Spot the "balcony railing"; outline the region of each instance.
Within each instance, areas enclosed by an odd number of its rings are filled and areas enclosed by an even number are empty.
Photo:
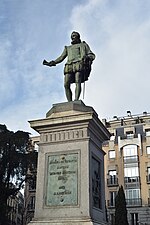
[[[138,176],[134,177],[125,177],[124,180],[125,188],[133,188],[141,186],[140,185],[140,177]]]
[[[115,176],[110,176],[107,180],[107,184],[108,188],[110,186],[118,186],[118,178]]]
[[[142,205],[142,201],[141,198],[137,198],[133,199],[126,199],[126,202],[127,206],[141,206]]]
[[[121,140],[128,139],[138,138],[138,134],[126,134],[128,135],[123,135],[121,136]]]
[[[134,163],[139,161],[138,158],[138,156],[136,155],[134,156],[125,156],[124,159],[124,163],[127,163],[125,164],[130,163]]]
[[[140,198],[137,198],[133,199],[126,199],[126,205],[129,206],[141,206],[142,204],[142,199]],[[111,207],[115,207],[115,199],[114,201],[112,200],[108,200],[107,202],[107,206],[110,208]],[[150,206],[150,197],[148,200],[148,206]]]

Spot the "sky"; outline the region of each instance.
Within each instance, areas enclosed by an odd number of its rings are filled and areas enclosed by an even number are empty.
[[[0,3],[0,107],[0,124],[5,124],[10,131],[24,130],[34,135],[38,134],[31,129],[28,121],[32,120],[45,118],[47,112],[51,109],[53,104],[59,103],[67,101],[65,96],[63,84],[63,70],[65,61],[55,67],[47,67],[42,65],[42,61],[45,59],[49,61],[57,58],[62,52],[65,45],[70,45],[70,38],[71,32],[75,30],[79,32],[82,40],[86,41],[96,56],[92,66],[92,71],[89,80],[85,85],[85,95],[83,100],[83,92],[81,95],[81,99],[85,104],[94,108],[100,119],[106,118],[108,120],[113,118],[113,116],[126,116],[129,109],[133,115],[137,114],[141,114],[145,111],[150,112],[149,88],[150,84],[150,12],[150,0],[52,0],[26,0],[22,1],[18,0],[1,0]],[[74,93],[74,84],[72,87]]]

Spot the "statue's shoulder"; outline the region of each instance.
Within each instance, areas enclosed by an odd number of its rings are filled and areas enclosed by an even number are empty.
[[[69,45],[65,46],[65,49],[68,50],[72,47],[72,45]]]
[[[82,41],[81,43],[86,46],[88,46],[87,42],[86,41]]]
[[[88,43],[87,45],[86,41],[82,41],[81,44],[83,46],[86,48],[88,47]]]
[[[70,46],[64,46],[64,49],[66,49]]]
[[[84,41],[80,42],[85,45],[86,45],[88,44]]]
[[[70,46],[64,46],[64,52],[67,54],[68,51]]]

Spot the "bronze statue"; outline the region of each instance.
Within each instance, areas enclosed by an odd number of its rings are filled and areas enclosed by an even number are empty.
[[[61,63],[68,56],[67,61],[65,65],[64,72],[64,84],[66,96],[68,101],[72,101],[72,94],[70,86],[72,82],[76,84],[75,93],[75,100],[78,100],[80,96],[81,90],[81,83],[85,82],[88,78],[90,74],[91,70],[91,66],[92,62],[95,58],[95,56],[88,45],[85,41],[81,42],[80,35],[78,32],[73,31],[71,35],[71,37],[72,41],[70,46],[65,46],[64,50],[60,57],[59,57],[55,60],[48,62],[45,60],[43,61],[43,65],[50,66],[56,66],[56,64]]]

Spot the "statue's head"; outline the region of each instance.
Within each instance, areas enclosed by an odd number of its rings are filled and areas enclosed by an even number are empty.
[[[72,42],[70,43],[73,44],[81,43],[80,34],[78,32],[74,31],[73,31],[71,35]]]

